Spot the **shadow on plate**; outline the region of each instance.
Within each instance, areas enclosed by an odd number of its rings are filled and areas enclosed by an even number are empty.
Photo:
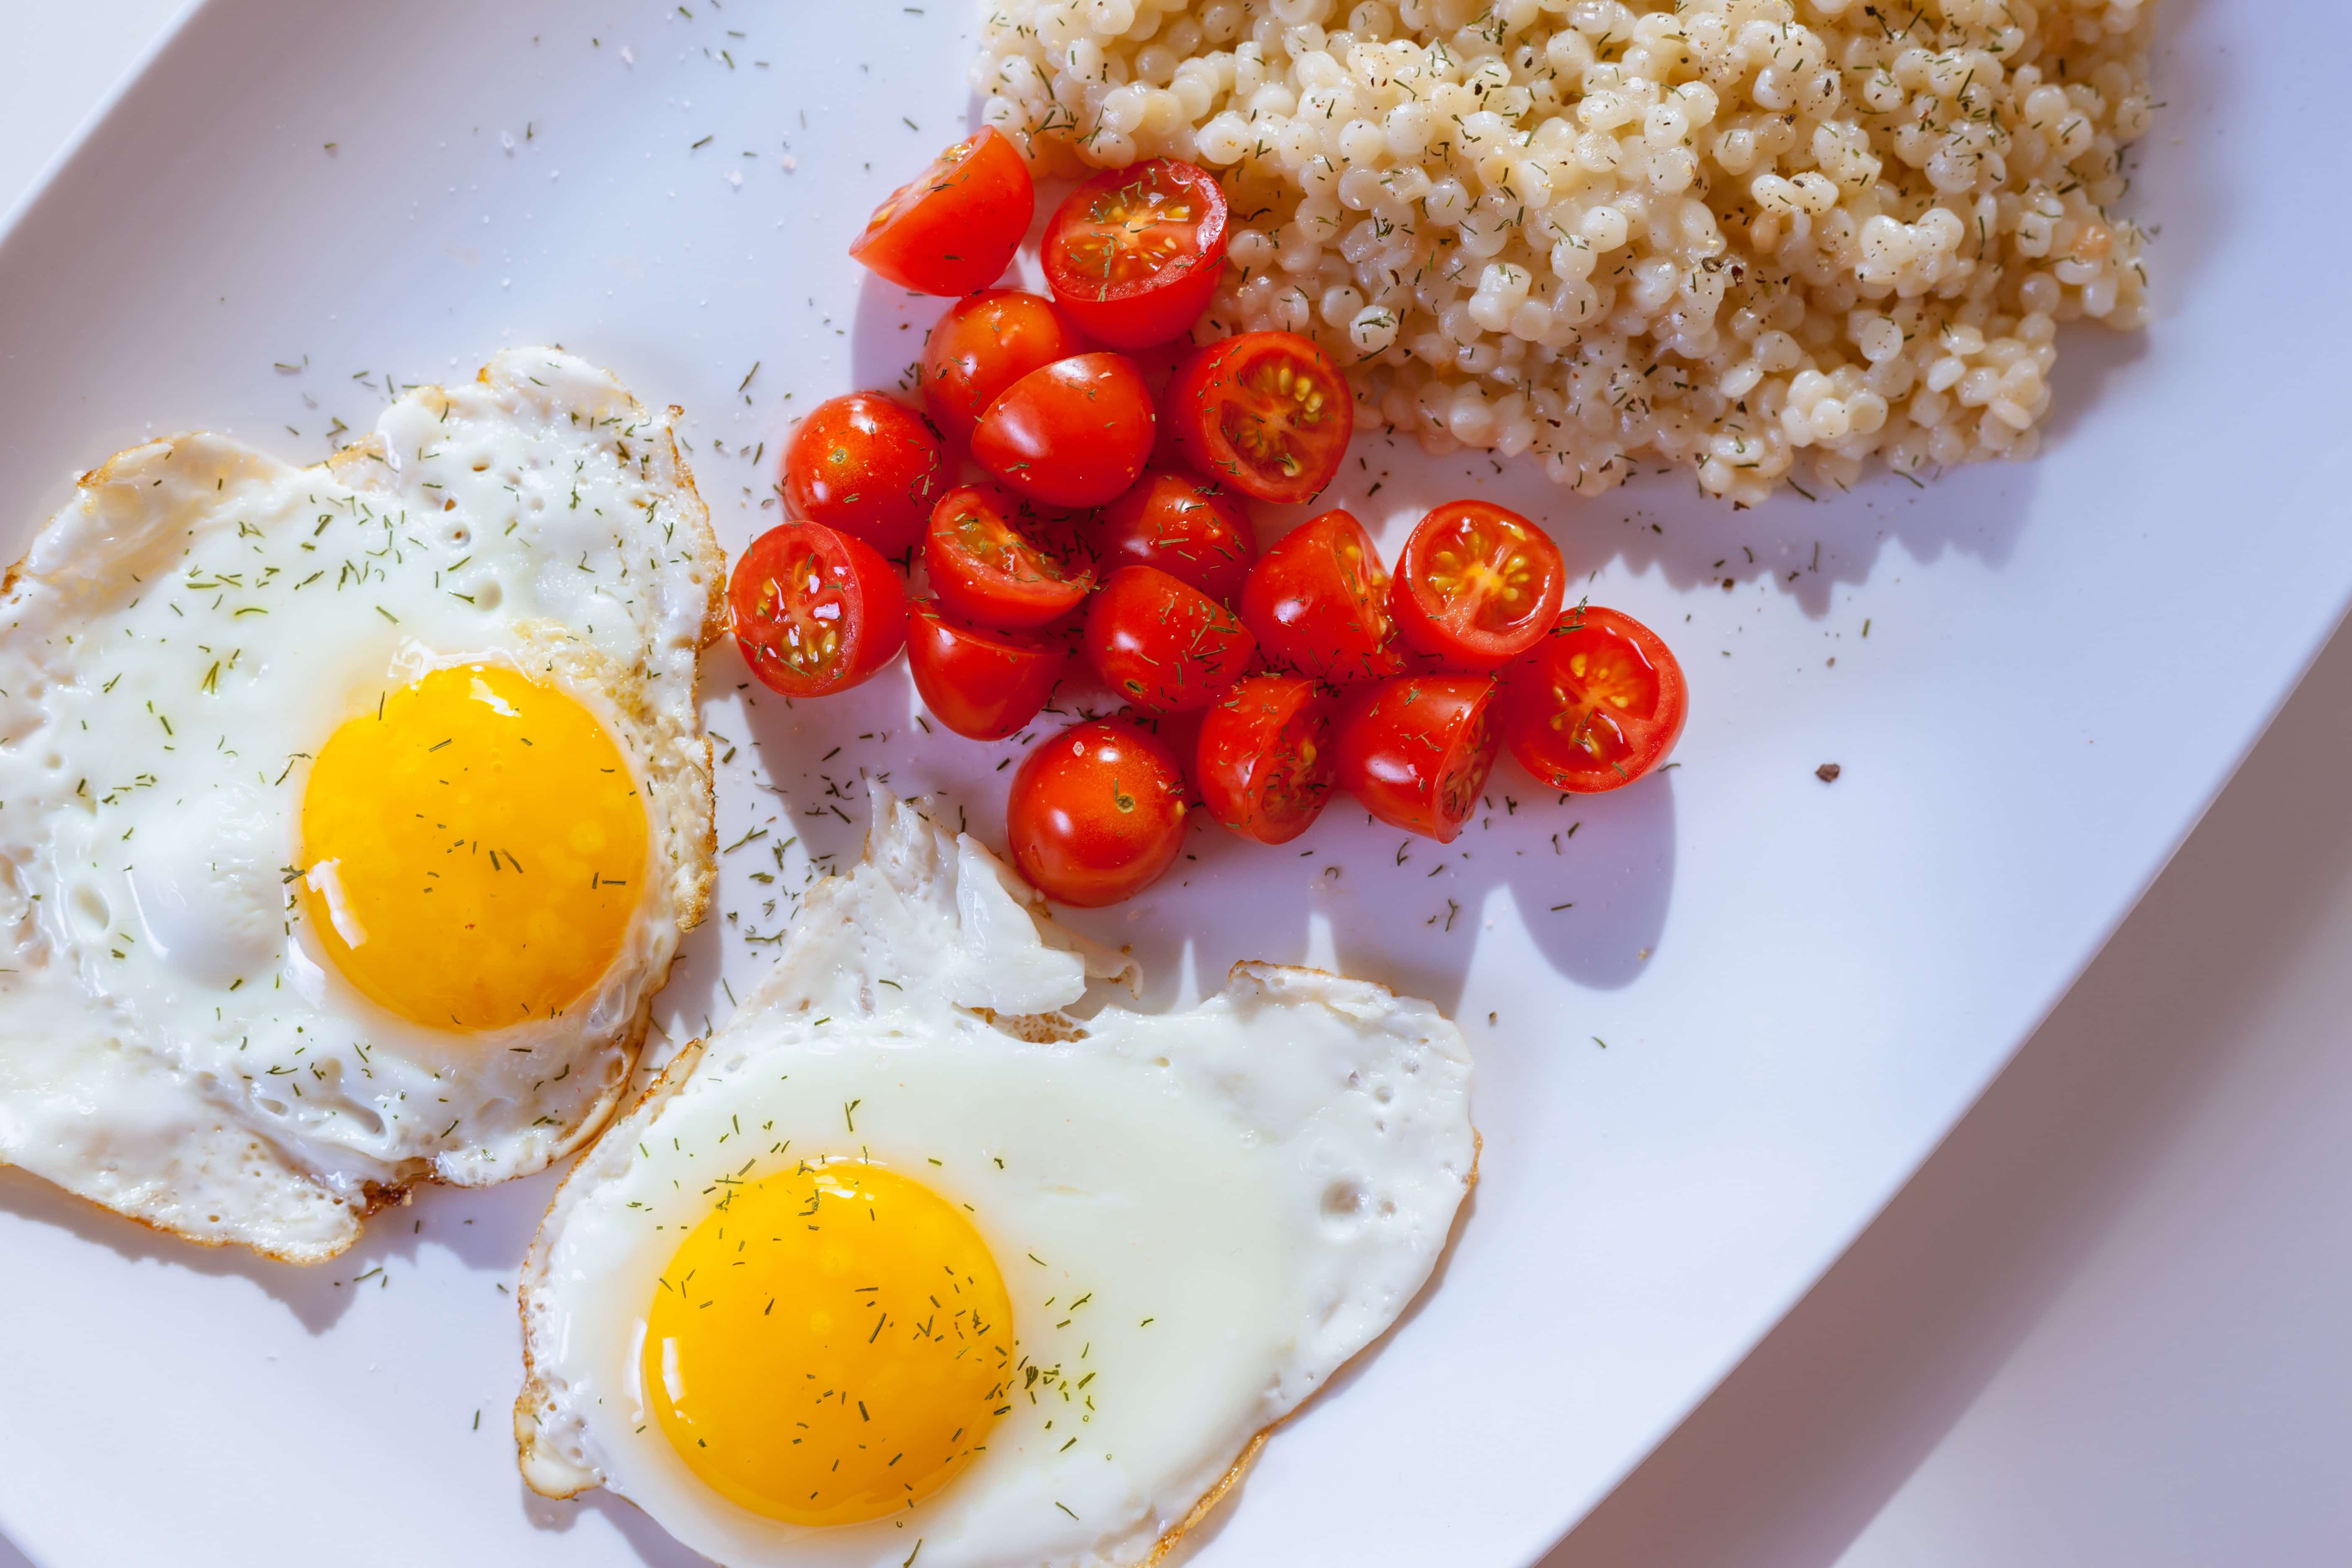
[[[282,1305],[314,1336],[334,1326],[361,1290],[391,1289],[400,1264],[413,1263],[427,1245],[455,1253],[470,1269],[493,1271],[510,1279],[518,1272],[554,1180],[552,1173],[523,1180],[527,1191],[426,1187],[415,1190],[410,1203],[374,1215],[352,1249],[322,1264],[305,1266],[277,1262],[236,1247],[208,1247],[152,1229],[89,1203],[21,1170],[0,1165],[0,1212],[106,1247],[129,1261],[155,1263],[208,1276],[243,1278]]]

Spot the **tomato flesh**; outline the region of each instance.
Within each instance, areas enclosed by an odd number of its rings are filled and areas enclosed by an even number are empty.
[[[994,741],[1014,733],[1041,711],[1069,659],[1067,647],[1037,633],[1013,632],[965,625],[943,616],[933,602],[918,599],[909,608],[907,629],[908,665],[917,690],[934,717],[954,732],[975,740]]]
[[[1129,565],[1111,573],[1088,605],[1085,644],[1097,675],[1122,699],[1155,711],[1178,711],[1202,707],[1244,673],[1255,650],[1254,638],[1234,613],[1189,584],[1151,566]]]
[[[1041,247],[1042,269],[1056,300],[1084,331],[1114,348],[1142,348],[1170,341],[1189,330],[1207,307],[1220,276],[1226,248],[1227,205],[1215,178],[1192,163],[1157,157],[1096,174],[1066,199],[1050,222]]]
[[[1493,719],[1496,682],[1486,676],[1407,675],[1360,689],[1349,697],[1339,721],[1337,770],[1339,784],[1376,816],[1394,826],[1448,843],[1477,808],[1500,741]]]
[[[992,289],[956,301],[930,330],[920,367],[920,385],[926,409],[944,437],[966,444],[985,407],[1023,375],[1085,350],[1084,341],[1043,296],[1014,290]]]
[[[905,594],[897,574],[870,544],[818,522],[793,522],[775,528],[755,539],[739,559],[730,581],[729,598],[733,631],[746,662],[762,683],[790,698],[816,697],[855,687],[894,658],[905,639]]]
[[[1106,569],[1126,564],[1151,565],[1185,582],[1222,603],[1234,604],[1257,555],[1255,530],[1238,500],[1212,481],[1165,469],[1147,473],[1133,488],[1105,508],[1098,544]]]
[[[1391,608],[1406,644],[1458,669],[1496,669],[1528,651],[1550,628],[1560,607],[1565,585],[1565,565],[1557,544],[1530,521],[1514,511],[1479,500],[1458,500],[1435,508],[1415,527],[1400,556],[1392,582]]]
[[[992,484],[962,486],[943,496],[933,510],[925,541],[924,561],[933,591],[943,606],[969,621],[1003,630],[1042,627],[1076,609],[1096,584],[1095,567],[1073,518],[1034,507]]]
[[[857,393],[830,399],[812,410],[796,427],[782,456],[783,492],[788,512],[796,519],[822,523],[861,539],[887,555],[901,554],[917,543],[945,479],[942,444],[918,415],[878,393]]]
[[[1016,773],[1007,802],[1008,839],[1013,861],[1024,878],[1052,899],[1078,907],[1097,907],[1119,901],[1143,889],[1164,874],[1181,850],[1184,829],[1184,782],[1177,758],[1160,739],[1131,725],[1097,720],[1076,725],[1036,745]]]
[[[1179,369],[1163,400],[1164,416],[1172,427],[1172,447],[1191,468],[1254,499],[1276,503],[1310,501],[1337,475],[1353,431],[1354,407],[1348,384],[1326,353],[1308,338],[1281,331],[1242,333],[1202,349]]]
[[[1307,831],[1322,810],[1338,778],[1337,727],[1339,700],[1328,688],[1304,676],[1264,673],[1241,679],[1204,712],[1198,742],[1196,773],[1202,802],[1213,816],[1234,834],[1265,844],[1285,843]]]
[[[1028,169],[1011,142],[990,127],[942,152],[919,176],[901,186],[877,206],[848,254],[877,274],[907,289],[936,295],[964,295],[984,288],[1002,275],[1011,263],[1034,213],[1034,193]]]
[[[1241,615],[1269,659],[1291,669],[1339,683],[1394,675],[1402,663],[1389,609],[1389,579],[1370,534],[1351,513],[1336,509],[1308,521],[1275,543],[1250,571],[1241,595]]]
[[[1553,788],[1578,793],[1601,793],[1622,787],[1654,770],[1671,752],[1687,720],[1687,685],[1679,663],[1657,635],[1628,616],[1598,606],[1579,606],[1559,616],[1536,647],[1507,672],[1501,707],[1504,733],[1513,753],[1529,772]]]
[[[1121,354],[1096,353],[1068,357],[1022,376],[987,405],[974,430],[970,449],[974,459],[1003,483],[1033,499],[1064,507],[1094,507],[1110,501],[1133,486],[1152,450],[1156,418],[1148,391],[1137,368]]]

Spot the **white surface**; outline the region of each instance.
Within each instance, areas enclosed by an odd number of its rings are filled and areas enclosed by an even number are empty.
[[[1906,1191],[1746,1363],[1542,1566],[1549,1568],[2340,1568],[2352,1533],[2352,833],[2341,783],[2352,771],[2352,629],[2331,647],[2193,837],[2065,1001]]]
[[[1829,1259],[2045,1004],[2198,804],[2337,607],[2350,570],[2339,505],[2316,482],[2341,445],[2343,392],[2326,383],[2283,409],[2224,404],[2209,436],[2158,396],[2187,355],[2258,363],[2263,346],[2223,305],[2232,289],[2285,289],[2297,250],[2269,255],[2256,207],[2286,191],[2218,178],[2227,148],[2275,145],[2324,106],[2311,80],[2258,100],[2252,66],[2297,56],[2222,47],[2209,7],[2176,48],[2257,122],[2197,136],[2212,106],[2172,72],[2141,209],[2168,225],[2159,288],[2187,313],[2160,323],[2145,357],[2110,347],[2107,395],[2039,467],[1727,519],[1664,489],[1557,514],[1571,550],[1608,562],[1595,593],[1657,621],[1696,665],[1710,641],[1738,655],[1696,675],[1699,711],[1673,784],[1583,811],[1570,894],[1609,924],[1527,944],[1510,892],[1539,921],[1556,880],[1456,869],[1457,926],[1424,945],[1363,906],[1432,896],[1376,837],[1319,829],[1315,839],[1370,892],[1311,906],[1262,866],[1246,918],[1213,924],[1208,885],[1151,900],[1129,934],[1212,929],[1194,968],[1213,974],[1233,947],[1320,949],[1502,1020],[1480,1046],[1488,1181],[1444,1283],[1384,1353],[1284,1435],[1201,1560],[1514,1561],[1600,1493]],[[29,521],[69,469],[158,423],[320,424],[298,395],[350,396],[341,370],[394,361],[408,380],[542,329],[614,362],[649,395],[677,397],[730,445],[773,436],[773,405],[717,423],[740,367],[803,329],[782,278],[797,265],[845,323],[854,286],[830,241],[762,250],[766,223],[727,229],[753,264],[702,265],[682,237],[731,198],[683,144],[856,78],[856,63],[802,42],[752,100],[643,10],[635,72],[565,100],[580,42],[560,61],[474,16],[467,55],[421,70],[402,51],[455,24],[314,19],[245,5],[209,13],[75,172],[79,181],[0,248],[12,412],[34,367],[47,379],[0,466],[0,500]],[[288,1499],[289,1474],[367,1490],[387,1559],[461,1529],[519,1561],[661,1561],[663,1545],[625,1510],[551,1510],[549,1530],[528,1529],[495,1427],[514,1372],[499,1285],[529,1233],[535,1191],[428,1197],[414,1215],[447,1244],[383,1235],[353,1269],[389,1262],[362,1304],[343,1287],[147,1242],[14,1180],[0,1184],[0,1245],[54,1287],[0,1307],[16,1338],[66,1352],[11,1370],[9,1405],[0,1515],[58,1564],[118,1560],[145,1542],[232,1540],[242,1562],[338,1525],[328,1491]],[[190,1457],[146,1495],[155,1531],[83,1489],[133,1387],[157,1442]],[[494,142],[505,120],[546,126],[518,156],[597,171],[602,205],[527,195]],[[1796,583],[1714,591],[1709,561],[1785,544]],[[958,99],[949,53],[919,60],[881,24],[873,58]],[[2181,636],[2179,584],[2194,581],[2202,605],[2258,609],[2228,634]],[[2268,496],[2244,451],[2295,451],[2307,491]],[[760,218],[820,219],[853,199],[791,207],[769,170]],[[845,385],[850,366],[802,363],[803,398]],[[840,174],[844,153],[811,137],[799,174]],[[903,360],[885,314],[862,374]],[[320,368],[280,381],[267,362],[308,351]],[[2046,647],[1987,630],[2040,624],[2063,634]],[[705,488],[722,507],[736,469],[706,463]],[[1430,1508],[1347,1509],[1361,1497],[1430,1498]],[[2078,337],[2071,394],[2100,378]],[[1243,863],[1203,849],[1213,879],[1230,887]],[[877,142],[904,163],[937,133]],[[1809,777],[1821,760],[1847,765],[1834,791]],[[2010,742],[2046,745],[2029,778]],[[2241,25],[2287,29],[2307,5]],[[2219,517],[2182,480],[2210,474]],[[481,280],[513,258],[518,293]]]

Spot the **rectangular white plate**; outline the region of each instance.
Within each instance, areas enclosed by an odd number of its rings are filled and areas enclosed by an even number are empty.
[[[2137,159],[2161,319],[2141,338],[2068,330],[2053,438],[2041,461],[1733,514],[1668,478],[1591,503],[1479,462],[1432,464],[1373,438],[1336,496],[1389,531],[1450,492],[1512,497],[1551,525],[1594,596],[1657,626],[1690,668],[1696,710],[1675,772],[1616,797],[1566,805],[1501,771],[1492,822],[1445,853],[1336,812],[1288,857],[1199,833],[1182,881],[1087,923],[1143,956],[1162,998],[1196,993],[1241,956],[1333,962],[1454,1007],[1477,1048],[1486,1177],[1438,1280],[1394,1335],[1279,1434],[1194,1561],[1511,1567],[1534,1558],[1709,1389],[1874,1213],[2007,1058],[2177,844],[2337,619],[2352,585],[2346,498],[2352,324],[2337,289],[2351,226],[2326,155],[2341,125],[2331,0],[2163,1],[2162,113]],[[699,477],[730,550],[772,519],[763,467],[794,406],[900,374],[937,306],[867,286],[842,251],[868,205],[968,121],[963,4],[799,5],[216,0],[194,14],[0,240],[0,513],[18,546],[85,466],[150,434],[208,425],[294,457],[323,455],[331,417],[363,430],[394,384],[463,377],[501,343],[557,340],[686,410]],[[688,1560],[625,1503],[544,1504],[520,1487],[505,1427],[517,1374],[510,1281],[552,1180],[421,1197],[338,1264],[306,1272],[186,1248],[0,1172],[0,1527],[47,1568],[122,1563],[415,1562],[463,1542],[466,1561],[583,1565]],[[742,707],[733,654],[719,650],[705,685],[711,724],[740,748],[721,777],[721,840],[766,826],[804,853],[853,854],[863,824],[808,815],[863,766],[965,806],[983,837],[1001,826],[1000,749],[912,732],[901,679],[795,712]],[[766,963],[774,925],[737,855],[663,1014],[691,1033]]]

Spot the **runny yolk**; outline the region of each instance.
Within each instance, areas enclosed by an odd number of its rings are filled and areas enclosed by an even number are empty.
[[[946,1486],[978,1451],[1009,1399],[1013,1358],[1013,1322],[1003,1281],[987,1247],[961,1211],[930,1189],[886,1167],[839,1160],[779,1173],[730,1192],[677,1248],[649,1307],[641,1370],[646,1399],[676,1452],[698,1478],[738,1504],[770,1518],[816,1527],[868,1521],[909,1508]]]
[[[316,756],[305,791],[301,821],[302,901],[319,940],[344,977],[378,1005],[422,1025],[472,1032],[558,1014],[589,993],[621,952],[647,870],[648,817],[623,755],[600,722],[568,695],[499,666],[463,666],[436,669],[339,727]]]

